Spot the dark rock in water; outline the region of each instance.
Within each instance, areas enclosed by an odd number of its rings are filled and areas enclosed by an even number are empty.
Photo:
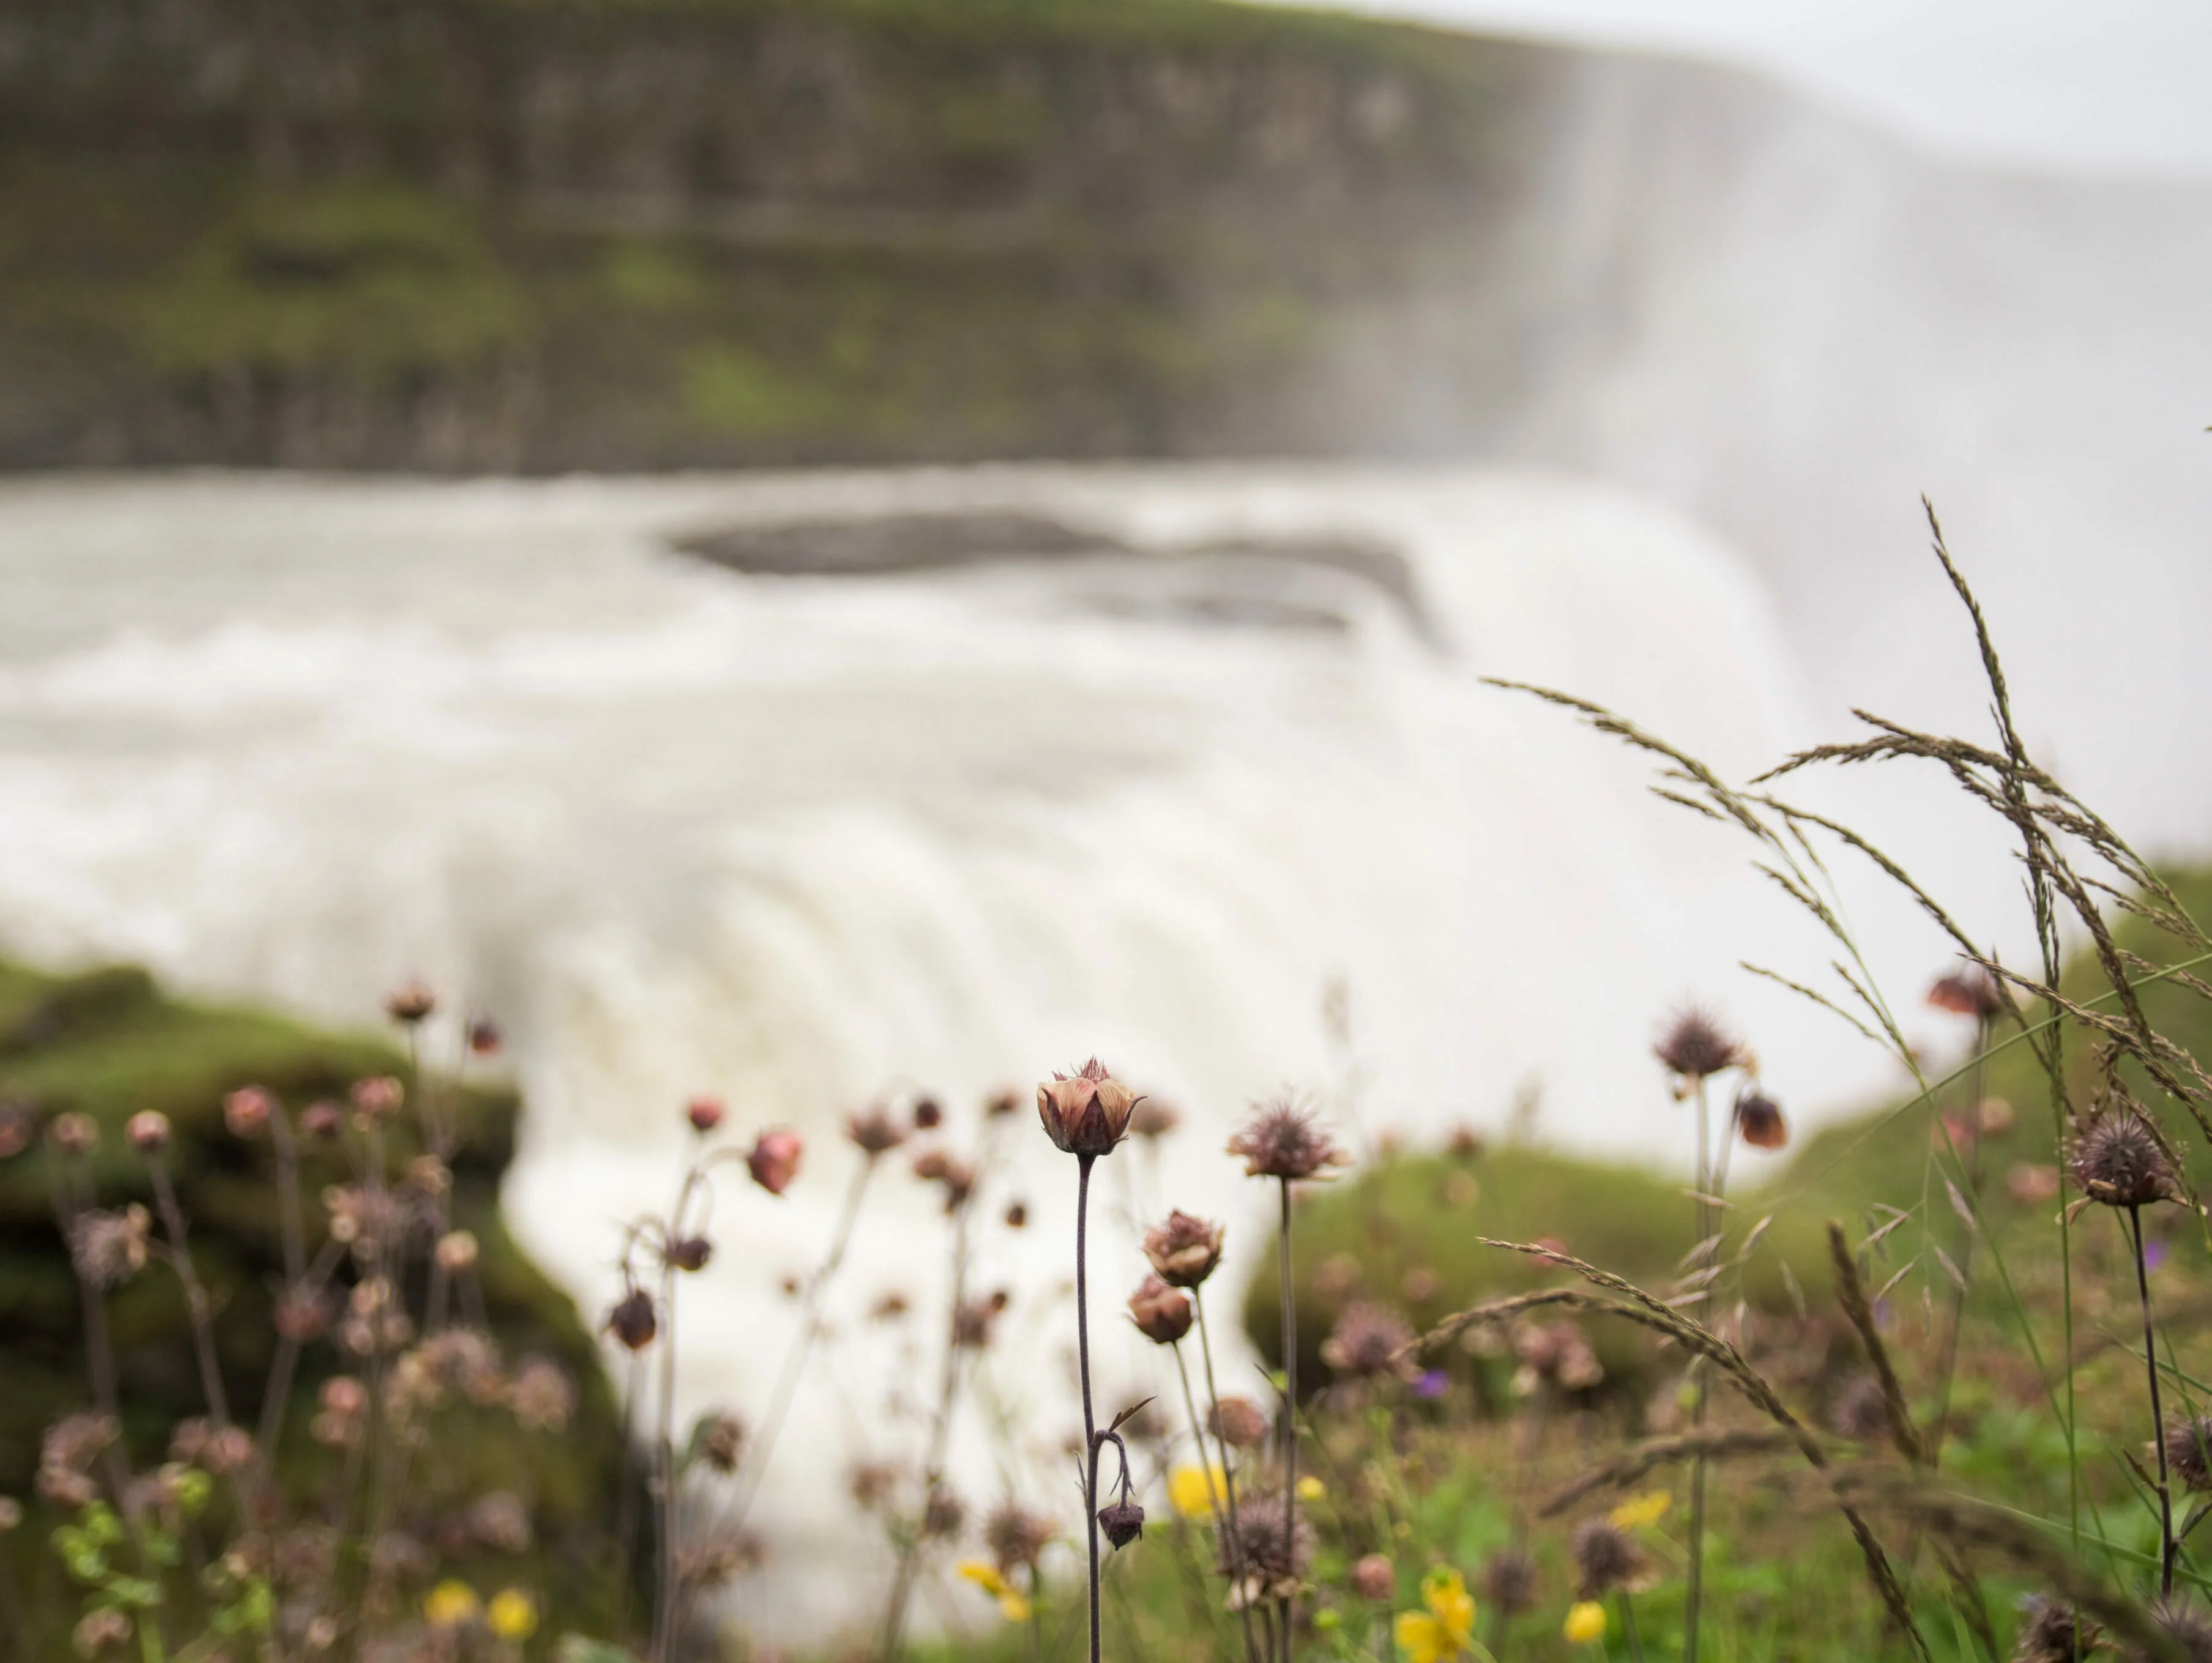
[[[746,574],[862,577],[963,570],[992,566],[1050,567],[1068,576],[1068,593],[1088,610],[1129,619],[1340,632],[1350,628],[1355,604],[1342,580],[1380,592],[1425,643],[1443,644],[1407,559],[1395,548],[1352,537],[1239,537],[1152,547],[1136,546],[1112,534],[1028,511],[896,514],[722,527],[681,536],[673,541],[678,550]]]

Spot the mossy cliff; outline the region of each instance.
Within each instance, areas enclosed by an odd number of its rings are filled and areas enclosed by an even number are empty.
[[[1561,55],[1398,26],[1194,0],[21,0],[0,22],[0,465],[179,462],[536,470],[940,458],[1314,451],[1341,440],[1331,384],[1348,339],[1421,286],[1484,258],[1480,233],[1529,187],[1535,124]],[[1469,375],[1513,351],[1504,325],[1464,319]]]

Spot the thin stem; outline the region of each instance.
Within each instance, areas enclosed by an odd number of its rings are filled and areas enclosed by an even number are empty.
[[[202,1386],[213,1421],[218,1429],[228,1429],[230,1419],[227,1397],[215,1349],[208,1299],[189,1253],[185,1223],[163,1157],[156,1153],[146,1160],[170,1247],[170,1259],[185,1292]]]
[[[1697,1663],[1702,1604],[1708,1463],[1702,1450],[1692,1464],[1691,1506],[1688,1532],[1685,1613],[1684,1663]],[[1694,1095],[1697,1138],[1697,1199],[1695,1203],[1697,1242],[1705,1243],[1713,1235],[1712,1210],[1709,1200],[1711,1170],[1706,1077],[1696,1077]],[[1692,1428],[1702,1432],[1708,1418],[1710,1381],[1699,1358],[1692,1362],[1694,1378]]]
[[[1100,1566],[1096,1496],[1099,1448],[1095,1423],[1087,1332],[1087,1278],[1085,1262],[1088,1199],[1094,1156],[1079,1156],[1079,1207],[1076,1230],[1076,1289],[1079,1340],[1079,1364],[1085,1434],[1085,1505],[1086,1516],[1089,1581],[1089,1636],[1091,1663],[1098,1663],[1101,1657]]]
[[[1620,1591],[1619,1600],[1625,1630],[1630,1643],[1631,1654],[1633,1663],[1644,1663],[1645,1654],[1635,1615],[1632,1594],[1624,1587]]]
[[[1178,1343],[1171,1346],[1199,1458],[1201,1471],[1209,1467],[1203,1423],[1199,1417],[1185,1360]],[[1225,1513],[1225,1496],[1216,1493],[1209,1470],[1206,1486],[1209,1504],[1218,1537],[1223,1546],[1223,1558],[1235,1575],[1234,1552]],[[1249,1613],[1241,1604],[1238,1610],[1248,1660],[1257,1663]],[[1225,1491],[1229,1484],[1225,1459],[1222,1464],[1222,1489]]]
[[[1202,1289],[1190,1290],[1197,1317],[1209,1402],[1218,1454],[1224,1473],[1224,1500],[1229,1529],[1227,1557],[1232,1575],[1241,1581],[1243,1575],[1243,1549],[1235,1476],[1231,1466],[1228,1447],[1221,1429],[1220,1408]],[[1249,1643],[1251,1638],[1249,1608],[1243,1608]]]
[[[1279,1180],[1280,1206],[1279,1235],[1282,1343],[1285,1370],[1284,1450],[1284,1549],[1286,1563],[1295,1570],[1297,1383],[1297,1341],[1292,1268],[1291,1181],[1287,1177]],[[1281,1654],[1286,1663],[1291,1655],[1296,1595],[1294,1590],[1285,1598],[1281,1636]]]
[[[1936,1412],[1926,1434],[1929,1467],[1939,1467],[1948,1423],[1967,1295],[1973,1268],[1973,1251],[1978,1232],[1970,1222],[1962,1219],[1957,1258],[1961,1284],[1954,1288],[1950,1320],[1938,1359]],[[1974,1065],[1968,1092],[1970,1123],[1970,1161],[1966,1171],[1972,1203],[1978,1210],[1980,1199],[1983,1135],[1978,1117],[1984,1093],[1983,1054],[1989,1045],[1990,1020],[1984,1016],[1977,1022]]]
[[[2158,1466],[2157,1491],[2160,1505],[2160,1597],[2171,1597],[2178,1545],[2172,1521],[2171,1490],[2147,1269],[2139,1206],[2130,1206],[2128,1212],[2143,1321],[2152,1425]]]
[[[673,1643],[672,1629],[676,1599],[676,1563],[675,1544],[677,1490],[674,1460],[675,1333],[673,1300],[676,1274],[672,1263],[663,1269],[660,1299],[659,1437],[656,1455],[660,1520],[658,1591],[651,1650],[652,1663],[667,1663]]]

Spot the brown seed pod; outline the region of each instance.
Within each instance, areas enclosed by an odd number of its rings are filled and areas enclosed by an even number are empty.
[[[1172,1287],[1190,1288],[1202,1284],[1219,1264],[1225,1229],[1178,1210],[1172,1211],[1164,1223],[1146,1231],[1142,1242],[1145,1255],[1159,1278]]]
[[[1170,1286],[1158,1276],[1147,1276],[1127,1302],[1131,1315],[1139,1330],[1157,1344],[1176,1344],[1188,1332],[1193,1322],[1194,1312],[1188,1296],[1179,1290]]]

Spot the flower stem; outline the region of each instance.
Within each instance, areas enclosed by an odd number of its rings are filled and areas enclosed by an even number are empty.
[[[1697,1663],[1701,1616],[1708,1469],[1702,1450],[1692,1463],[1685,1611],[1684,1663]],[[1700,1074],[1695,1083],[1695,1112],[1697,1125],[1697,1199],[1695,1205],[1698,1242],[1704,1243],[1713,1233],[1712,1209],[1707,1199],[1711,1180],[1706,1078]],[[1709,1381],[1699,1359],[1692,1362],[1694,1373],[1693,1428],[1701,1433],[1707,1422]]]
[[[1630,1643],[1631,1656],[1634,1663],[1645,1663],[1645,1654],[1633,1608],[1632,1597],[1624,1587],[1620,1593],[1619,1599],[1625,1630]]]
[[[1280,1205],[1279,1236],[1282,1344],[1285,1381],[1284,1418],[1285,1510],[1284,1530],[1285,1555],[1293,1574],[1293,1589],[1284,1599],[1281,1655],[1287,1663],[1291,1656],[1295,1598],[1297,1377],[1297,1344],[1291,1247],[1291,1203],[1290,1179],[1279,1180]]]
[[[1203,1423],[1198,1416],[1188,1369],[1178,1343],[1171,1346],[1196,1446],[1200,1467],[1205,1471],[1209,1466]],[[1237,1575],[1236,1550],[1225,1513],[1226,1495],[1216,1493],[1208,1472],[1207,1494],[1224,1562],[1230,1569],[1232,1578]],[[1238,1611],[1249,1663],[1257,1663],[1248,1607],[1240,1601]],[[1230,1484],[1224,1449],[1222,1463],[1222,1491],[1226,1492]]]
[[[1224,1473],[1224,1489],[1228,1531],[1225,1557],[1232,1576],[1241,1583],[1243,1576],[1243,1553],[1234,1473],[1230,1460],[1228,1446],[1221,1428],[1220,1408],[1202,1289],[1194,1287],[1191,1292],[1200,1335],[1210,1411],[1213,1417],[1216,1445]],[[1259,1655],[1249,1604],[1240,1607],[1248,1650],[1255,1663]]]
[[[1089,1589],[1089,1656],[1091,1663],[1101,1663],[1100,1563],[1097,1495],[1100,1445],[1096,1432],[1088,1345],[1085,1253],[1088,1200],[1094,1156],[1081,1154],[1079,1157],[1079,1204],[1076,1229],[1076,1287],[1079,1369],[1085,1438],[1085,1499],[1088,1548]]]
[[[2128,1211],[2143,1320],[2144,1341],[2153,1432],[2158,1465],[2157,1489],[2160,1522],[2160,1597],[2171,1597],[2178,1546],[2172,1524],[2171,1490],[2158,1369],[2140,1207],[2130,1206]]]

